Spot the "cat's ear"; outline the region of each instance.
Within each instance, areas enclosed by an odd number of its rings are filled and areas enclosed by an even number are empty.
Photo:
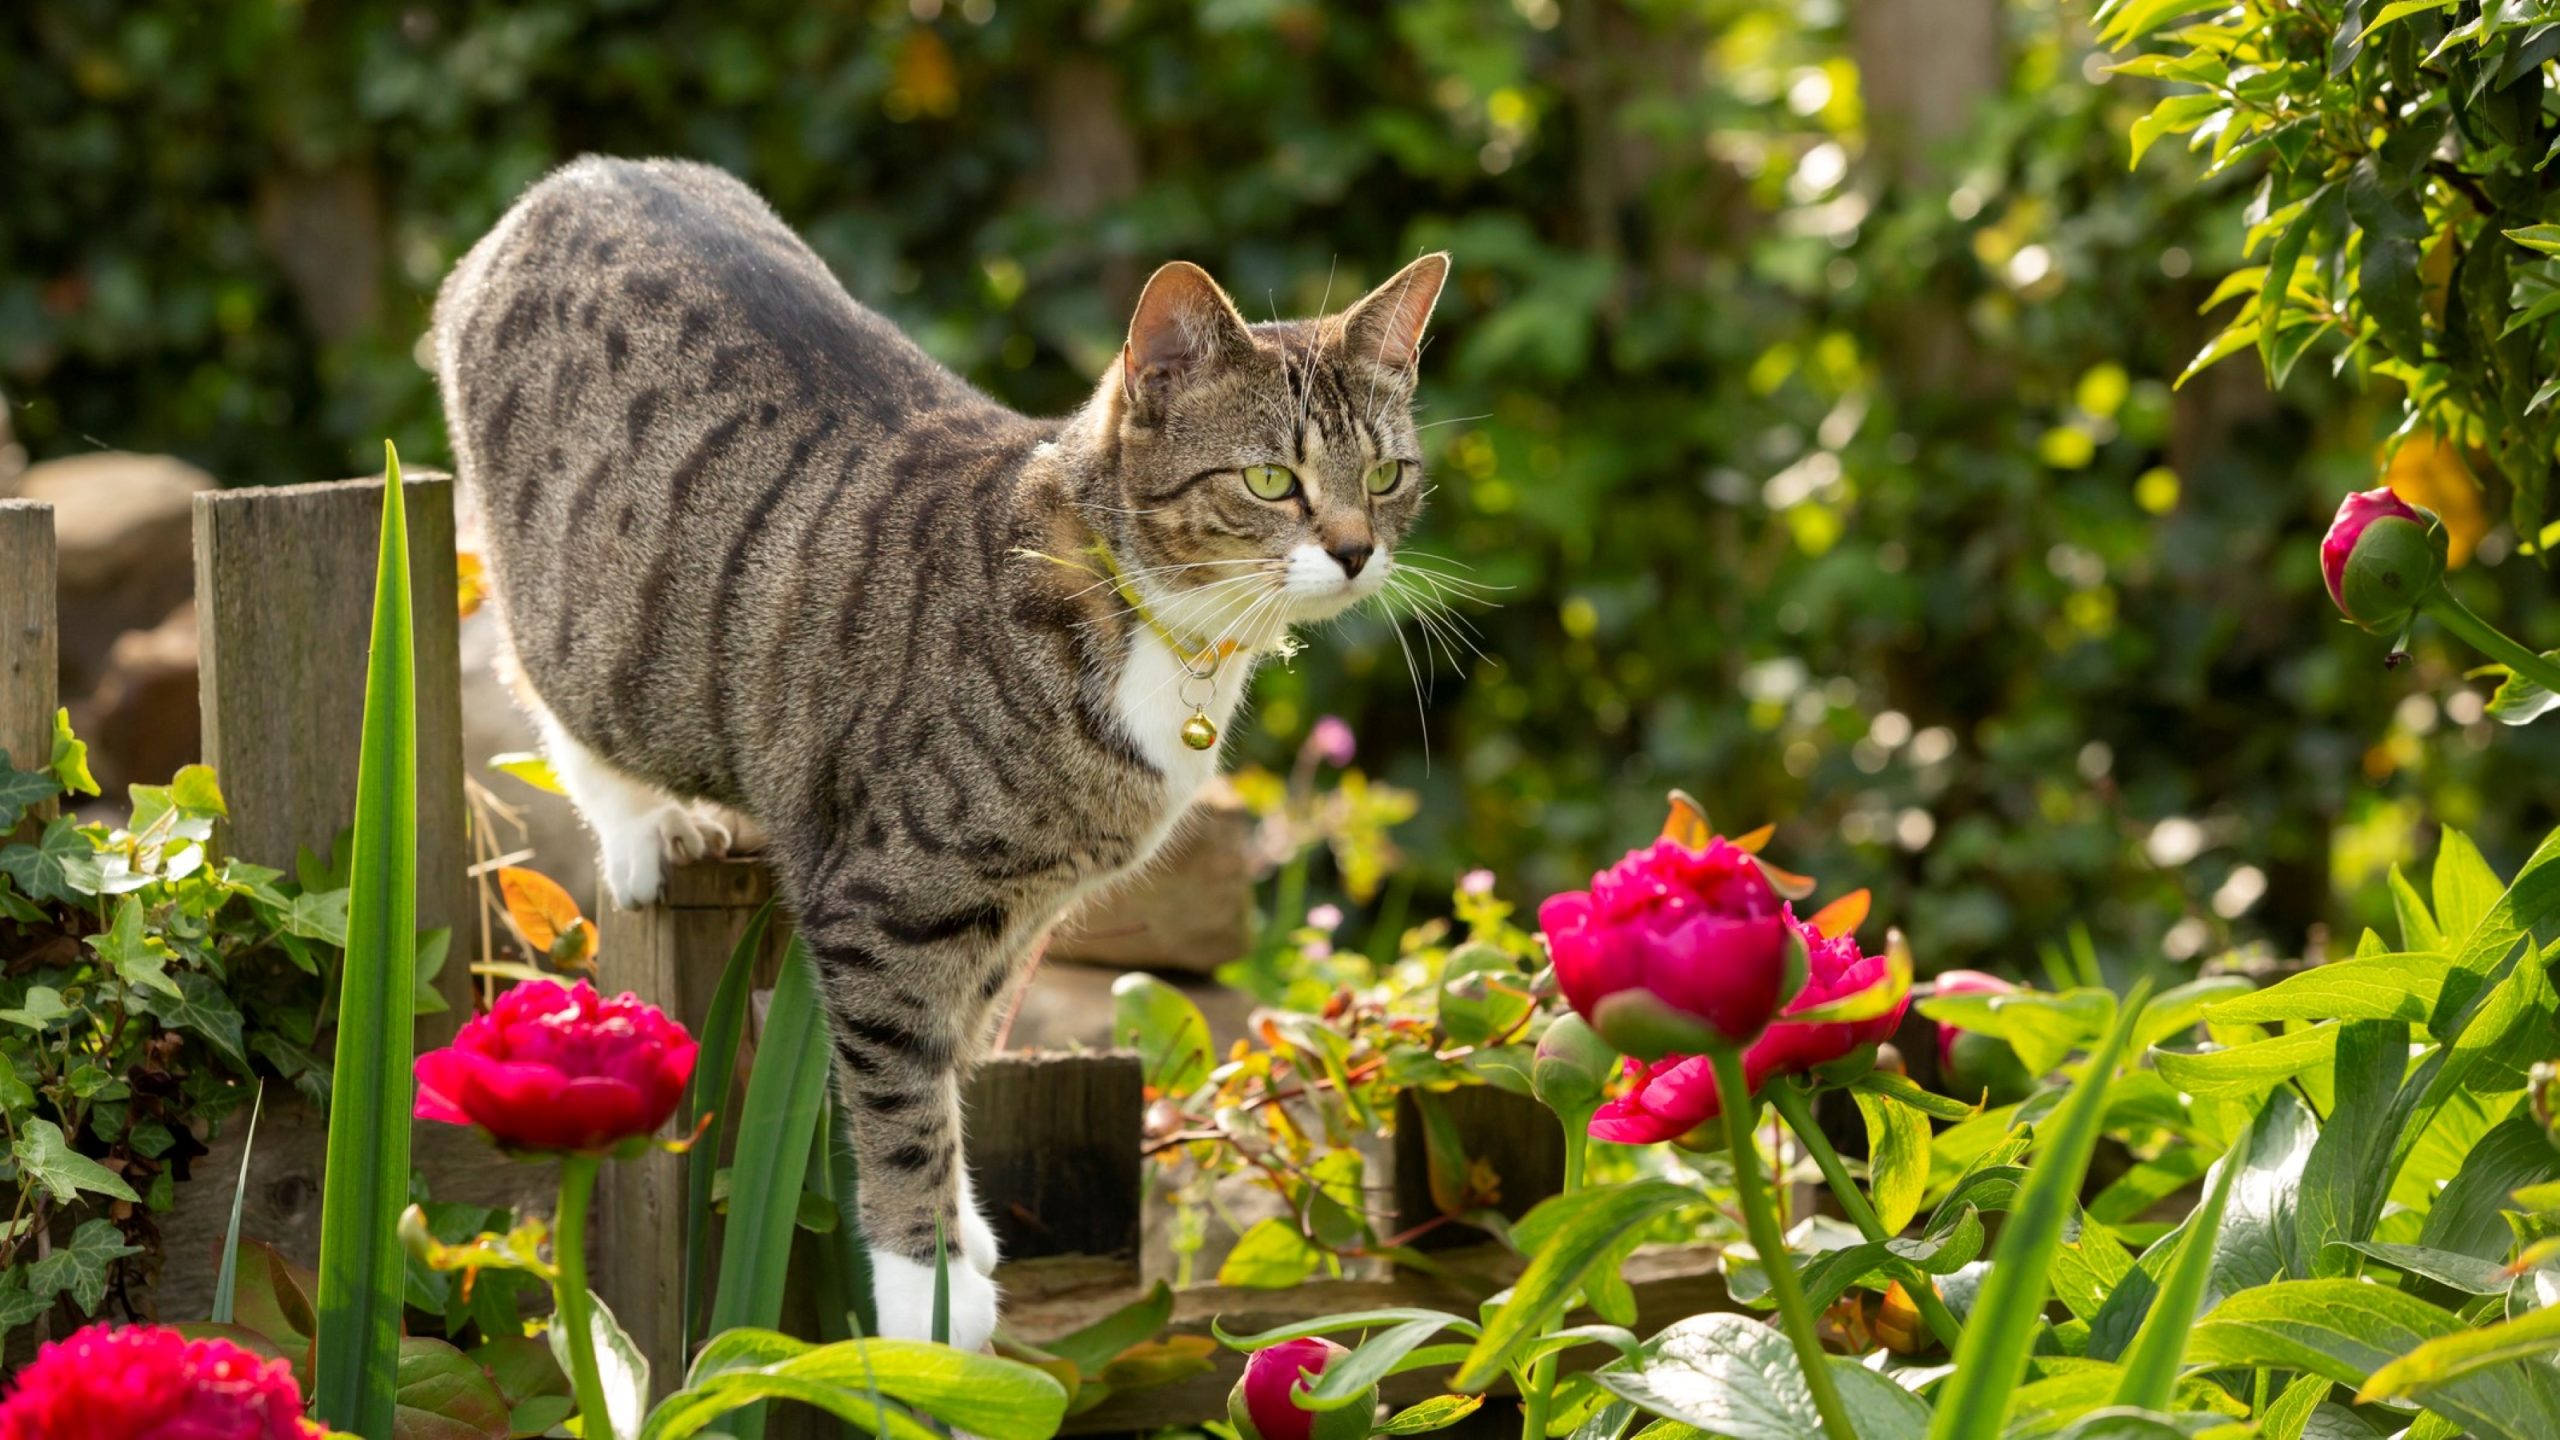
[[[1203,269],[1188,262],[1174,261],[1159,268],[1149,280],[1136,306],[1123,356],[1122,374],[1126,396],[1141,406],[1151,404],[1174,387],[1227,358],[1250,351],[1252,343],[1246,324],[1223,290]]]
[[[1448,275],[1449,258],[1446,252],[1436,252],[1417,259],[1344,312],[1343,326],[1348,353],[1394,369],[1409,370],[1417,364],[1426,327]]]

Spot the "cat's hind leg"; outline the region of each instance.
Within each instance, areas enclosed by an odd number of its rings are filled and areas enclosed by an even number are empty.
[[[575,739],[546,708],[530,706],[552,772],[596,838],[601,876],[615,906],[626,909],[644,907],[658,900],[668,864],[682,864],[727,853],[738,838],[732,823],[736,816],[723,807],[681,799],[619,769]]]

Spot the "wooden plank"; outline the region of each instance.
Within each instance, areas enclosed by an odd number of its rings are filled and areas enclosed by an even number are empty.
[[[1501,1197],[1495,1208],[1513,1221],[1562,1189],[1564,1158],[1563,1132],[1554,1115],[1532,1098],[1482,1084],[1436,1094],[1471,1158],[1488,1162],[1498,1179]],[[1430,1192],[1425,1130],[1413,1091],[1398,1094],[1394,1141],[1394,1232],[1410,1232],[1441,1214]],[[1414,1239],[1415,1248],[1434,1250],[1481,1243],[1488,1237],[1475,1227],[1452,1223],[1439,1226]]]
[[[43,769],[49,762],[58,673],[57,560],[52,506],[36,501],[0,498],[0,746],[17,769]],[[49,817],[53,808],[49,801],[37,814]]]
[[[260,489],[203,492],[194,497],[203,755],[216,769],[231,814],[217,841],[228,854],[291,871],[299,847],[323,852],[352,820],[383,486],[372,479]],[[467,879],[467,815],[463,796],[457,586],[451,480],[413,475],[406,483],[415,633],[418,722],[418,917],[421,928],[451,926],[458,942],[438,984],[452,1011],[419,1021],[420,1048],[445,1043],[470,1011],[471,984],[462,937],[474,932],[475,899]]]
[[[1134,1259],[1139,1244],[1142,1186],[1139,1150],[1144,1108],[1142,1066],[1134,1051],[1095,1054],[1014,1053],[991,1057],[970,1078],[966,1099],[968,1159],[976,1188],[1005,1256],[1020,1260],[1062,1255]]]
[[[727,959],[757,909],[773,894],[769,873],[760,865],[739,859],[671,868],[663,904],[642,910],[607,909],[598,919],[598,985],[609,993],[627,990],[662,1008],[699,1034]],[[655,1387],[662,1395],[674,1389],[685,1370],[682,1317],[685,1159],[654,1151],[609,1165],[599,1184],[593,1236],[594,1253],[611,1259],[592,1268],[597,1289],[651,1363]],[[768,986],[791,933],[787,918],[777,913],[758,965],[760,985]],[[742,1044],[733,1095],[742,1097],[753,1046]],[[731,1127],[723,1123],[704,1140],[727,1154]]]
[[[1207,1335],[1214,1319],[1230,1333],[1250,1333],[1347,1311],[1396,1306],[1424,1307],[1472,1317],[1481,1299],[1516,1279],[1523,1262],[1500,1247],[1485,1246],[1436,1256],[1451,1272],[1445,1277],[1401,1272],[1386,1280],[1313,1279],[1282,1291],[1210,1286],[1178,1291],[1169,1331],[1176,1335]],[[1067,1261],[1035,1261],[1001,1268],[997,1278],[1006,1296],[1005,1330],[1033,1345],[1074,1332],[1140,1297],[1136,1279],[1114,1267]],[[1706,1246],[1651,1246],[1635,1252],[1622,1271],[1637,1299],[1637,1334],[1649,1334],[1679,1318],[1712,1311],[1741,1310],[1726,1293],[1717,1250]],[[1244,1356],[1219,1347],[1214,1371],[1166,1386],[1117,1394],[1066,1424],[1067,1433],[1141,1432],[1223,1416],[1227,1394],[1241,1374]],[[1423,1371],[1392,1378],[1382,1390],[1389,1404],[1409,1404],[1445,1390],[1446,1371]],[[1484,1409],[1516,1417],[1514,1409],[1498,1398]],[[1565,1323],[1586,1323],[1596,1318],[1583,1312]]]

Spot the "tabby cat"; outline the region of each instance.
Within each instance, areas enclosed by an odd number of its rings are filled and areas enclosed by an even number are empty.
[[[1447,274],[1445,255],[1424,256],[1339,315],[1251,326],[1204,271],[1173,262],[1144,287],[1121,355],[1080,410],[1062,419],[1029,419],[980,394],[847,294],[817,257],[741,182],[700,164],[586,158],[536,184],[455,269],[437,302],[433,343],[457,471],[479,505],[512,653],[501,660],[560,781],[597,837],[605,882],[619,905],[652,903],[666,866],[758,839],[818,964],[885,1334],[927,1334],[938,1227],[953,1236],[952,1340],[977,1349],[995,1325],[994,1246],[961,1158],[960,1082],[1039,935],[1072,901],[1147,861],[1216,765],[1216,745],[1259,656],[1384,588],[1424,493],[1411,401],[1424,329]]]

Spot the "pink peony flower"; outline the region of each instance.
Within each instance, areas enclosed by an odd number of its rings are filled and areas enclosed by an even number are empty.
[[[1618,1049],[1639,1058],[1747,1045],[1759,1035],[1804,975],[1805,949],[1782,903],[1755,857],[1719,837],[1710,837],[1704,849],[1690,849],[1667,837],[1594,876],[1590,889],[1553,895],[1539,909],[1560,986],[1573,1008]]]
[[[674,1111],[692,1074],[698,1046],[684,1027],[628,993],[605,1000],[587,983],[535,982],[518,985],[501,994],[492,1010],[466,1023],[451,1046],[417,1056],[416,1118],[480,1127],[509,1149],[602,1152],[654,1133]]]
[[[1283,1341],[1253,1352],[1229,1400],[1229,1418],[1243,1440],[1362,1440],[1370,1434],[1375,1412],[1375,1391],[1339,1409],[1316,1411],[1298,1406],[1291,1397],[1303,1373],[1320,1376],[1332,1361],[1350,1353],[1344,1346],[1318,1336]]]
[[[2333,603],[2353,622],[2373,632],[2395,631],[2407,623],[2412,611],[2440,581],[2445,564],[2446,540],[2431,514],[2412,506],[2386,487],[2345,496],[2321,545],[2322,574]]]
[[[2028,1073],[2012,1047],[1996,1036],[1972,1032],[1942,1021],[1938,1023],[1939,1072],[1942,1086],[1954,1097],[1968,1100],[1987,1095],[1993,1105],[2019,1101],[2034,1090],[2035,1077]],[[2022,988],[2000,977],[1970,970],[1950,970],[1936,977],[1933,992],[1939,996],[2015,994]]]
[[[303,1401],[287,1360],[263,1358],[224,1339],[191,1340],[169,1327],[92,1325],[41,1349],[0,1404],[0,1440],[303,1440],[326,1433],[303,1417]]]
[[[1670,1140],[1720,1118],[1722,1106],[1708,1059],[1674,1054],[1647,1065],[1629,1059],[1626,1066],[1634,1081],[1625,1094],[1602,1105],[1588,1130],[1594,1138],[1638,1145]],[[1909,1005],[1907,993],[1884,1015],[1858,1022],[1772,1023],[1742,1055],[1746,1082],[1755,1096],[1771,1078],[1819,1069],[1871,1049],[1893,1034]],[[1865,990],[1886,976],[1888,959],[1863,953],[1851,934],[1827,937],[1812,925],[1796,921],[1789,910],[1787,919],[1808,951],[1808,980],[1786,1008],[1794,1013]]]

